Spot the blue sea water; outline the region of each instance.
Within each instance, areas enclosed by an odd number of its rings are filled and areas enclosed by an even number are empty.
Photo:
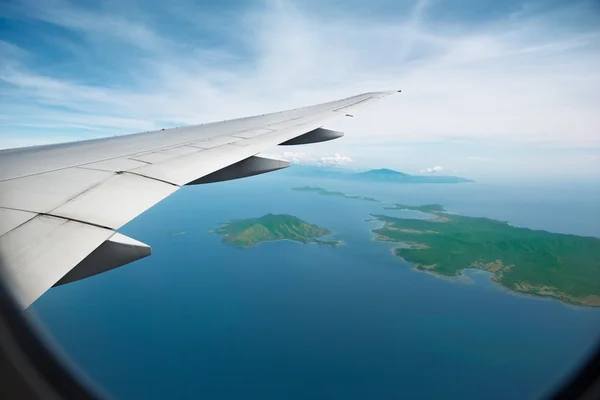
[[[121,399],[347,399],[445,398],[534,399],[546,394],[579,365],[600,337],[600,310],[510,294],[490,281],[488,274],[468,271],[464,279],[448,280],[417,271],[390,253],[391,244],[374,241],[371,231],[378,223],[364,220],[372,213],[400,213],[382,208],[383,204],[291,191],[291,187],[308,185],[373,197],[392,203],[442,203],[450,212],[501,219],[517,226],[600,237],[600,189],[545,185],[512,187],[477,184],[443,185],[393,185],[311,180],[275,173],[245,180],[185,188],[122,228],[123,233],[153,246],[152,256],[108,273],[47,291],[29,311],[43,323],[49,335],[70,358],[110,393]],[[267,213],[287,213],[328,228],[346,244],[336,248],[283,241],[267,243],[248,249],[231,248],[209,231],[227,220],[262,216]],[[404,213],[408,217],[419,217],[419,213]]]

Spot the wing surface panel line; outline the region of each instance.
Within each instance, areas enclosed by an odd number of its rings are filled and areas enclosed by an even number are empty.
[[[152,165],[152,163],[147,161],[145,161],[134,157],[137,157],[137,154],[136,156],[128,157],[127,158],[131,160],[140,162],[145,164]],[[84,164],[80,167],[82,167],[88,164]],[[106,160],[102,160],[100,161],[104,161]]]
[[[117,232],[113,228],[94,223],[87,221],[67,217],[60,215],[52,214],[52,212],[35,212],[36,216],[48,216],[76,222],[89,225],[100,228],[112,230],[112,231]],[[31,213],[32,212],[24,209],[9,207],[4,207],[0,207],[0,208],[10,210],[27,212]],[[14,230],[28,222],[28,220],[23,223],[17,226],[4,234],[3,236],[10,232],[10,231]]]
[[[48,212],[50,213],[38,213],[38,216],[47,216],[51,217],[64,219],[66,222],[71,221],[95,227],[109,230],[113,232],[114,234],[117,231],[110,227],[83,220],[73,218],[60,215],[52,214],[52,212]]]
[[[111,175],[95,184],[76,194],[69,198],[66,198],[63,203],[67,203],[73,200],[83,194],[105,183],[115,176],[116,174],[117,173],[112,173]],[[41,215],[48,214],[42,212],[37,212],[37,214]],[[59,208],[62,204],[56,207],[55,208]],[[28,210],[32,213],[34,211]],[[108,172],[106,171],[101,171],[104,172]],[[73,167],[76,168],[78,167]]]
[[[138,176],[147,179],[156,181],[174,186],[179,188],[182,186],[162,179],[150,176],[148,176],[138,173],[130,171],[124,171],[121,173],[126,174],[128,174]],[[149,164],[152,165],[154,164]]]

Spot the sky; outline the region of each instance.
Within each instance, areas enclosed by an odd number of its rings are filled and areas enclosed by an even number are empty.
[[[266,152],[303,163],[361,168],[391,168],[410,173],[459,175],[477,179],[577,179],[600,184],[600,1],[495,1],[437,0],[325,1],[195,1],[189,0],[153,1],[131,0],[92,2],[57,0],[15,0],[0,3],[0,148],[79,140],[223,120],[319,103],[370,91],[400,89],[402,93],[388,97],[348,118],[325,127],[345,131],[345,137],[325,144],[270,149]]]

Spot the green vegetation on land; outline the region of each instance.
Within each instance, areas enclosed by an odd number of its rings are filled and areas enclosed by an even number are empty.
[[[590,306],[600,306],[600,238],[553,233],[511,226],[507,223],[486,218],[467,217],[445,213],[441,205],[411,206],[397,205],[392,209],[407,209],[430,213],[435,218],[426,220],[396,218],[384,215],[371,215],[385,224],[374,231],[377,240],[404,243],[407,247],[394,248],[394,254],[416,265],[417,269],[450,276],[459,275],[466,268],[476,268],[491,272],[493,280],[505,287],[517,292],[538,296],[555,298],[568,303]]]
[[[212,232],[224,235],[223,241],[228,244],[240,247],[251,247],[266,241],[289,240],[304,243],[314,243],[334,247],[341,243],[335,240],[320,240],[319,237],[333,233],[327,229],[307,223],[294,216],[283,214],[276,215],[272,214],[267,214],[259,218],[255,218],[230,221]]]
[[[331,191],[322,188],[316,187],[305,186],[303,187],[296,187],[291,189],[295,191],[311,192],[322,195],[331,196],[335,196],[342,197],[348,199],[353,199],[367,201],[375,202],[379,202],[379,200],[372,198],[363,196],[349,195],[341,192]]]

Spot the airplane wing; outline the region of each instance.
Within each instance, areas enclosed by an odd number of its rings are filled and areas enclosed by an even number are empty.
[[[0,151],[0,271],[22,308],[26,308],[51,287],[95,275],[150,255],[150,246],[116,232],[119,228],[184,185],[207,183],[245,177],[288,167],[290,162],[256,156],[259,152],[273,146],[314,143],[341,137],[342,133],[321,128],[331,119],[347,116],[371,102],[397,91],[367,93],[340,100],[292,110],[220,122],[84,141]]]

